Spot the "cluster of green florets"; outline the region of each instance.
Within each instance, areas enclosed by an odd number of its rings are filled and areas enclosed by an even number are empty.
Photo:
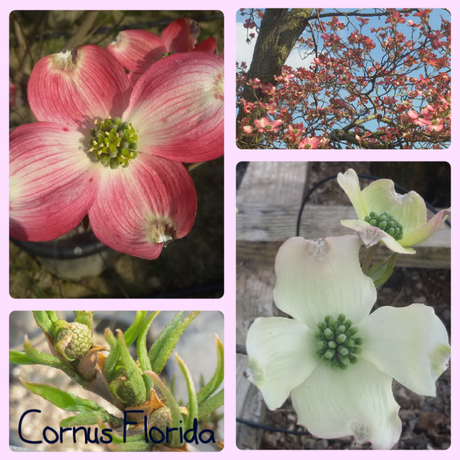
[[[121,166],[126,167],[137,155],[137,148],[138,136],[131,123],[125,122],[122,123],[120,118],[117,117],[112,120],[109,116],[107,119],[99,121],[95,120],[96,128],[90,129],[90,146],[89,151],[93,154],[95,159],[100,162],[105,166],[109,165],[113,170]]]
[[[387,233],[391,236],[396,240],[402,239],[403,235],[403,226],[387,211],[381,213],[370,212],[370,214],[363,219],[371,225],[379,228]]]
[[[355,364],[357,361],[356,354],[360,354],[362,350],[358,345],[362,345],[362,338],[351,338],[358,332],[358,328],[352,326],[352,320],[346,320],[345,314],[341,314],[335,319],[329,315],[325,317],[324,321],[318,323],[315,335],[317,339],[317,356],[327,364],[330,364],[333,369],[347,369],[349,364]]]

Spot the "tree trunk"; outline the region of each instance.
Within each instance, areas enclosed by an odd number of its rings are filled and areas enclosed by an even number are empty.
[[[266,9],[261,23],[252,61],[248,74],[248,80],[257,78],[264,83],[275,83],[274,76],[280,75],[282,68],[299,37],[305,29],[312,14],[313,8],[303,9]],[[237,129],[238,137],[243,142],[238,142],[239,148],[257,148],[257,136],[245,136],[238,122],[246,115],[241,106],[237,118]],[[246,86],[243,93],[243,98],[250,103],[261,99],[261,89],[255,90],[250,86]],[[259,109],[254,111],[249,115],[250,122],[266,115],[265,110]]]

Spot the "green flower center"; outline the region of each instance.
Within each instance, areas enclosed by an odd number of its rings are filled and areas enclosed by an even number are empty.
[[[329,315],[325,317],[324,321],[318,323],[315,335],[317,339],[317,354],[318,358],[323,359],[323,362],[330,365],[334,369],[347,369],[349,364],[354,364],[358,361],[355,355],[361,353],[362,338],[354,337],[359,328],[352,326],[352,320],[346,320],[345,314],[341,314],[335,319]]]
[[[403,235],[403,226],[397,221],[395,217],[391,215],[388,211],[381,213],[370,212],[370,214],[363,219],[371,225],[379,228],[387,233],[391,236],[396,240],[402,239]]]
[[[127,167],[131,160],[135,159],[137,155],[137,146],[138,139],[137,132],[133,127],[131,123],[125,122],[122,123],[120,118],[117,117],[112,120],[110,116],[104,120],[99,121],[96,119],[94,123],[96,127],[90,130],[89,150],[92,154],[95,160],[101,162],[103,166],[110,166],[113,170],[120,166]]]

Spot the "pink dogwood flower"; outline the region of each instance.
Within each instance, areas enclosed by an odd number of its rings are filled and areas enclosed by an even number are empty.
[[[132,84],[135,84],[142,74],[154,63],[159,59],[171,54],[195,51],[215,52],[216,48],[215,38],[211,37],[197,44],[197,38],[200,33],[200,28],[197,22],[188,18],[184,18],[174,21],[168,25],[160,37],[151,32],[143,30],[128,30],[120,32],[116,39],[108,46],[108,50],[124,67],[130,71],[129,77]]]
[[[317,149],[321,142],[321,139],[317,137],[305,137],[299,144],[299,149]]]
[[[184,236],[191,230],[196,212],[196,194],[193,182],[182,163],[207,161],[223,155],[223,59],[210,53],[182,53],[162,59],[150,68],[133,89],[121,64],[106,49],[93,45],[87,45],[42,58],[33,69],[28,86],[28,95],[30,106],[38,122],[20,126],[10,134],[10,233],[13,238],[29,241],[45,241],[54,239],[73,229],[88,214],[93,231],[100,241],[118,251],[146,259],[156,259],[167,242]]]

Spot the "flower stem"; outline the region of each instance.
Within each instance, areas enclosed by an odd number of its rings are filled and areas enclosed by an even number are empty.
[[[194,163],[189,165],[187,168],[187,169],[189,172],[194,169],[200,166],[206,162],[197,162],[199,163]]]
[[[365,275],[366,273],[369,269],[371,262],[376,251],[378,246],[378,244],[377,244],[370,247],[367,253],[366,258],[362,266],[362,270]]]

